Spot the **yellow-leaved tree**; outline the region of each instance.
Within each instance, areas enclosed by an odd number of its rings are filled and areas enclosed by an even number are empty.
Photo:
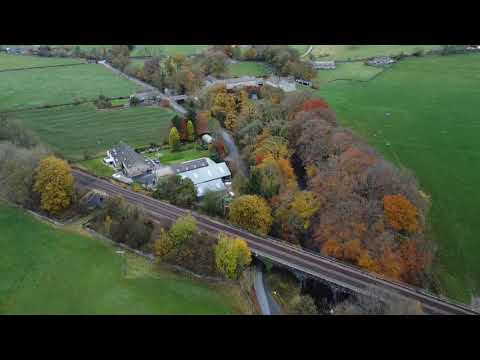
[[[271,209],[265,199],[259,196],[253,195],[244,195],[235,199],[230,205],[229,218],[233,223],[242,227],[250,231],[257,232],[263,235],[268,234],[273,221],[271,213]]]
[[[41,196],[41,208],[53,214],[57,214],[69,207],[71,203],[74,187],[74,179],[72,175],[71,169],[67,162],[54,156],[49,156],[42,160],[36,170],[35,176],[34,191],[38,192]]]
[[[231,279],[237,279],[242,272],[252,261],[251,252],[245,240],[238,237],[231,238],[223,234],[220,234],[218,243],[215,248],[215,259],[217,270]]]

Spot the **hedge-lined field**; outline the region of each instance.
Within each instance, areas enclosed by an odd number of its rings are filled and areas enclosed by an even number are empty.
[[[100,94],[112,97],[127,96],[142,88],[134,83],[114,73],[100,64],[86,64],[76,66],[26,70],[0,73],[0,111],[21,109],[74,102],[76,100],[97,98]]]
[[[100,154],[120,141],[124,141],[134,146],[147,145],[151,142],[160,143],[168,134],[174,112],[167,109],[158,107],[138,107],[122,109],[98,110],[91,104],[85,104],[46,109],[40,109],[15,113],[14,117],[23,121],[25,125],[37,132],[42,139],[69,159],[74,160],[82,160],[86,151],[91,156]]]
[[[434,236],[439,246],[439,265],[436,269],[447,294],[457,299],[470,302],[470,293],[480,293],[480,225],[479,218],[480,190],[480,150],[479,146],[480,120],[478,113],[478,100],[480,96],[480,54],[435,56],[405,59],[368,83],[336,82],[322,86],[318,94],[326,99],[337,112],[343,125],[353,128],[363,135],[389,158],[413,170],[419,179],[422,187],[432,197],[431,222]]]
[[[410,54],[419,49],[428,50],[435,49],[439,49],[441,45],[314,45],[312,52],[316,57],[328,60],[336,60],[359,59],[382,55],[397,55],[403,52],[406,54]]]
[[[313,81],[318,85],[322,85],[329,82],[336,80],[344,79],[349,80],[358,80],[362,81],[370,79],[382,71],[384,69],[365,65],[363,62],[354,62],[350,63],[336,63],[336,69],[332,70],[317,70],[317,76]]]
[[[146,260],[130,254],[118,255],[112,246],[88,236],[83,236],[72,231],[60,230],[39,221],[20,209],[8,207],[0,203],[0,307],[0,314],[178,314],[231,314],[239,312],[239,300],[229,288],[218,285],[214,287],[205,283],[187,278],[162,269],[158,269]]]
[[[173,55],[177,54],[188,55],[192,55],[201,52],[206,49],[207,49],[209,45],[136,45],[132,52],[131,51],[131,56],[140,56],[161,55],[159,54],[168,55]]]
[[[271,72],[266,64],[262,62],[244,61],[231,64],[228,65],[228,70],[229,76],[239,76],[237,77],[246,76],[264,76],[270,74]]]
[[[0,71],[3,70],[19,69],[32,67],[45,66],[49,66],[71,64],[77,64],[85,62],[79,59],[65,58],[50,58],[34,56],[19,55],[15,55],[0,53]]]

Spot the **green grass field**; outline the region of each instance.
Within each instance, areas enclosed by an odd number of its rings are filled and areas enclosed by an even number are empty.
[[[237,77],[246,76],[264,76],[270,74],[271,72],[265,63],[261,62],[251,62],[243,61],[245,62],[240,62],[233,64],[228,64],[228,72],[230,76],[239,76]]]
[[[127,96],[142,88],[132,82],[117,75],[100,64],[86,64],[77,66],[26,70],[0,73],[0,111],[21,109],[49,105],[70,103],[77,99],[93,99],[101,94],[112,97]]]
[[[364,58],[382,55],[399,55],[402,51],[408,55],[417,49],[431,50],[432,49],[439,49],[441,45],[314,45],[312,52],[314,56],[319,57],[326,60],[330,59],[335,60],[359,59]]]
[[[76,64],[84,62],[78,59],[64,58],[46,58],[35,56],[14,55],[8,54],[0,53],[0,70],[7,70],[32,67],[45,66],[61,65],[70,64]]]
[[[322,85],[329,82],[342,79],[355,80],[368,80],[382,71],[383,69],[365,65],[363,62],[354,62],[350,63],[340,63],[336,64],[336,69],[332,70],[317,70],[317,76],[314,81],[318,85]]]
[[[84,169],[97,176],[110,177],[116,172],[114,171],[115,170],[103,163],[103,158],[94,158],[96,159],[91,159],[78,162],[76,165]]]
[[[365,137],[389,158],[413,170],[419,179],[424,190],[432,196],[431,222],[435,239],[439,246],[439,264],[436,270],[447,294],[453,298],[470,302],[471,291],[477,294],[480,290],[480,244],[478,240],[480,232],[479,212],[480,196],[480,151],[479,146],[480,122],[477,105],[480,98],[480,55],[435,56],[405,59],[368,83],[337,82],[322,86],[319,92],[336,110],[343,125],[354,129]]]
[[[209,45],[136,45],[131,54],[131,56],[136,56],[165,55],[169,56],[170,55],[180,54],[185,55],[191,55],[202,51],[208,48]]]
[[[209,150],[198,150],[192,147],[193,148],[185,148],[179,151],[173,152],[168,149],[161,150],[157,153],[153,154],[148,154],[149,157],[153,159],[158,159],[162,164],[167,165],[175,164],[204,157],[209,157]]]
[[[91,156],[100,154],[120,141],[126,142],[134,146],[148,145],[150,142],[161,143],[168,133],[174,113],[167,109],[159,107],[139,107],[122,109],[98,110],[91,104],[16,112],[13,116],[22,121],[30,128],[37,132],[42,140],[71,160],[83,160],[83,156],[86,150]]]
[[[0,205],[0,314],[204,314],[232,314],[240,312],[239,301],[226,286],[211,285],[184,277],[154,266],[143,258],[127,254],[117,254],[112,246],[89,236],[83,236],[72,230],[60,230],[37,220],[20,209]]]

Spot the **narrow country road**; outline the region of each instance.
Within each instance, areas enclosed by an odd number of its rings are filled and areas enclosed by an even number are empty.
[[[304,54],[299,57],[303,57],[301,58],[308,56],[313,49],[313,45],[310,45],[310,46]]]
[[[255,265],[255,275],[254,286],[258,301],[260,305],[261,309],[262,315],[281,315],[282,313],[280,307],[273,298],[269,292],[265,285],[263,271],[260,265]]]
[[[243,160],[240,155],[238,148],[231,134],[226,131],[226,130],[222,128],[219,131],[222,138],[224,142],[228,149],[228,155],[225,160],[234,162],[237,166],[238,170],[242,173],[243,176],[247,177],[247,168]]]

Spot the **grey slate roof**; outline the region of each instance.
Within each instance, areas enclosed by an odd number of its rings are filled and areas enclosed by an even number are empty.
[[[209,166],[209,163],[208,163],[206,158],[200,158],[202,159],[198,159],[190,161],[175,165],[172,165],[172,170],[177,174],[196,169]]]
[[[114,159],[115,167],[123,168],[127,176],[137,176],[144,173],[148,170],[151,169],[152,165],[142,155],[138,153],[131,147],[125,143],[121,142],[121,143],[109,151],[110,156]]]

